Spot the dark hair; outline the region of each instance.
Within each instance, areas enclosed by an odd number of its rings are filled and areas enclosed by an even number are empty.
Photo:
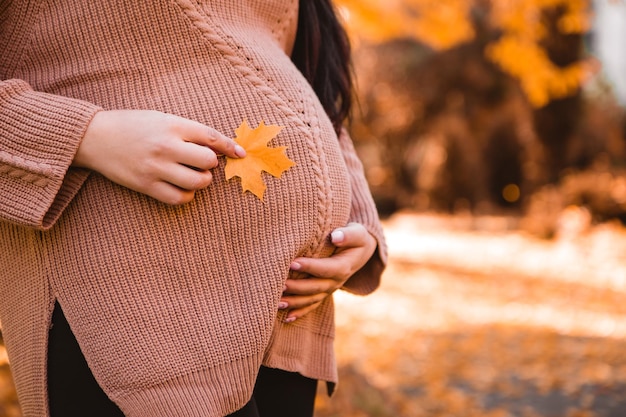
[[[346,32],[339,20],[335,8],[330,0],[299,0],[298,30],[291,59],[312,86],[333,124],[335,130],[338,134],[344,122],[350,115],[352,104],[352,95],[351,50],[349,40]]]

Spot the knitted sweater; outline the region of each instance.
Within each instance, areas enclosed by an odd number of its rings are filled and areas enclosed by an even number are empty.
[[[362,295],[376,289],[387,254],[376,210],[352,145],[345,131],[338,139],[315,94],[289,58],[297,26],[298,0],[106,0],[9,0],[0,2],[0,320],[24,417],[47,417],[46,367],[48,327],[55,299],[59,301],[92,371],[106,393],[129,417],[211,417],[229,414],[248,402],[260,364],[331,382],[337,379],[333,350],[333,305],[330,296],[318,309],[289,325],[277,307],[292,260],[298,256],[325,257],[333,253],[327,237],[333,229],[353,221],[361,223],[378,239],[378,250],[368,264],[347,281],[345,289]],[[267,186],[264,202],[242,189],[237,180],[224,180],[224,159],[214,171],[214,182],[187,204],[173,207],[113,183],[97,173],[70,166],[91,117],[102,109],[154,109],[196,120],[231,136],[245,118],[255,127],[260,121],[285,127],[270,145],[287,147],[287,156],[298,164],[278,178],[263,176]]]

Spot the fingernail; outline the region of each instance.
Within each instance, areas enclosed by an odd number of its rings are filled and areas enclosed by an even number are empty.
[[[331,239],[333,243],[340,243],[344,241],[345,236],[344,232],[338,230],[331,232]]]
[[[286,302],[279,302],[278,307],[279,310],[286,309],[288,307],[288,303]]]
[[[235,145],[235,153],[238,157],[242,158],[246,156],[247,154],[244,148],[239,145]]]
[[[284,323],[291,323],[295,321],[296,321],[296,317],[289,317],[284,320]]]
[[[290,266],[291,271],[292,270],[296,270],[296,271],[301,269],[301,265],[297,262],[292,262]]]

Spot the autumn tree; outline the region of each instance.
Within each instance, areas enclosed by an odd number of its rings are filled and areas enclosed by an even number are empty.
[[[355,125],[357,141],[369,137],[381,141],[382,159],[372,171],[373,185],[402,206],[422,207],[418,194],[428,193],[428,204],[439,200],[438,208],[453,208],[457,203],[452,200],[466,201],[471,207],[489,200],[505,206],[518,205],[539,186],[555,180],[574,157],[568,152],[580,121],[581,105],[581,86],[597,67],[582,54],[583,37],[590,25],[591,14],[588,0],[368,0],[338,0],[359,55],[359,81],[365,97],[361,102],[364,115]],[[363,76],[363,63],[378,61],[379,69]],[[424,172],[435,164],[437,169],[429,173]],[[443,152],[445,156],[425,158]],[[363,48],[375,52],[362,54]],[[400,186],[394,190],[390,182]]]
[[[551,21],[546,18],[546,12],[556,11],[556,29],[563,34],[582,34],[588,31],[591,17],[589,0],[385,0],[339,0],[338,4],[343,6],[347,20],[354,33],[367,39],[381,42],[395,38],[414,38],[437,50],[443,50],[474,39],[475,31],[473,13],[488,14],[489,26],[502,34],[484,49],[487,57],[519,81],[530,102],[537,107],[544,106],[551,100],[565,97],[577,91],[593,70],[592,62],[583,59],[564,65],[557,64],[548,53],[544,43],[552,32]]]

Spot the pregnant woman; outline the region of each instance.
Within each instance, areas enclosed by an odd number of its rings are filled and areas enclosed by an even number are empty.
[[[343,124],[350,110],[351,90],[348,41],[329,0],[146,0],[12,0],[0,2],[0,320],[24,417],[125,416],[131,417],[312,416],[317,381],[325,381],[331,391],[337,378],[333,349],[334,326],[332,293],[339,288],[363,295],[376,289],[386,260],[385,242],[379,220],[359,162]],[[239,179],[225,179],[226,159],[246,162],[249,153],[232,139],[243,120],[254,127],[261,124],[283,126],[268,146],[286,148],[286,156],[295,164],[278,178],[262,174],[267,188],[262,199],[243,189]]]

